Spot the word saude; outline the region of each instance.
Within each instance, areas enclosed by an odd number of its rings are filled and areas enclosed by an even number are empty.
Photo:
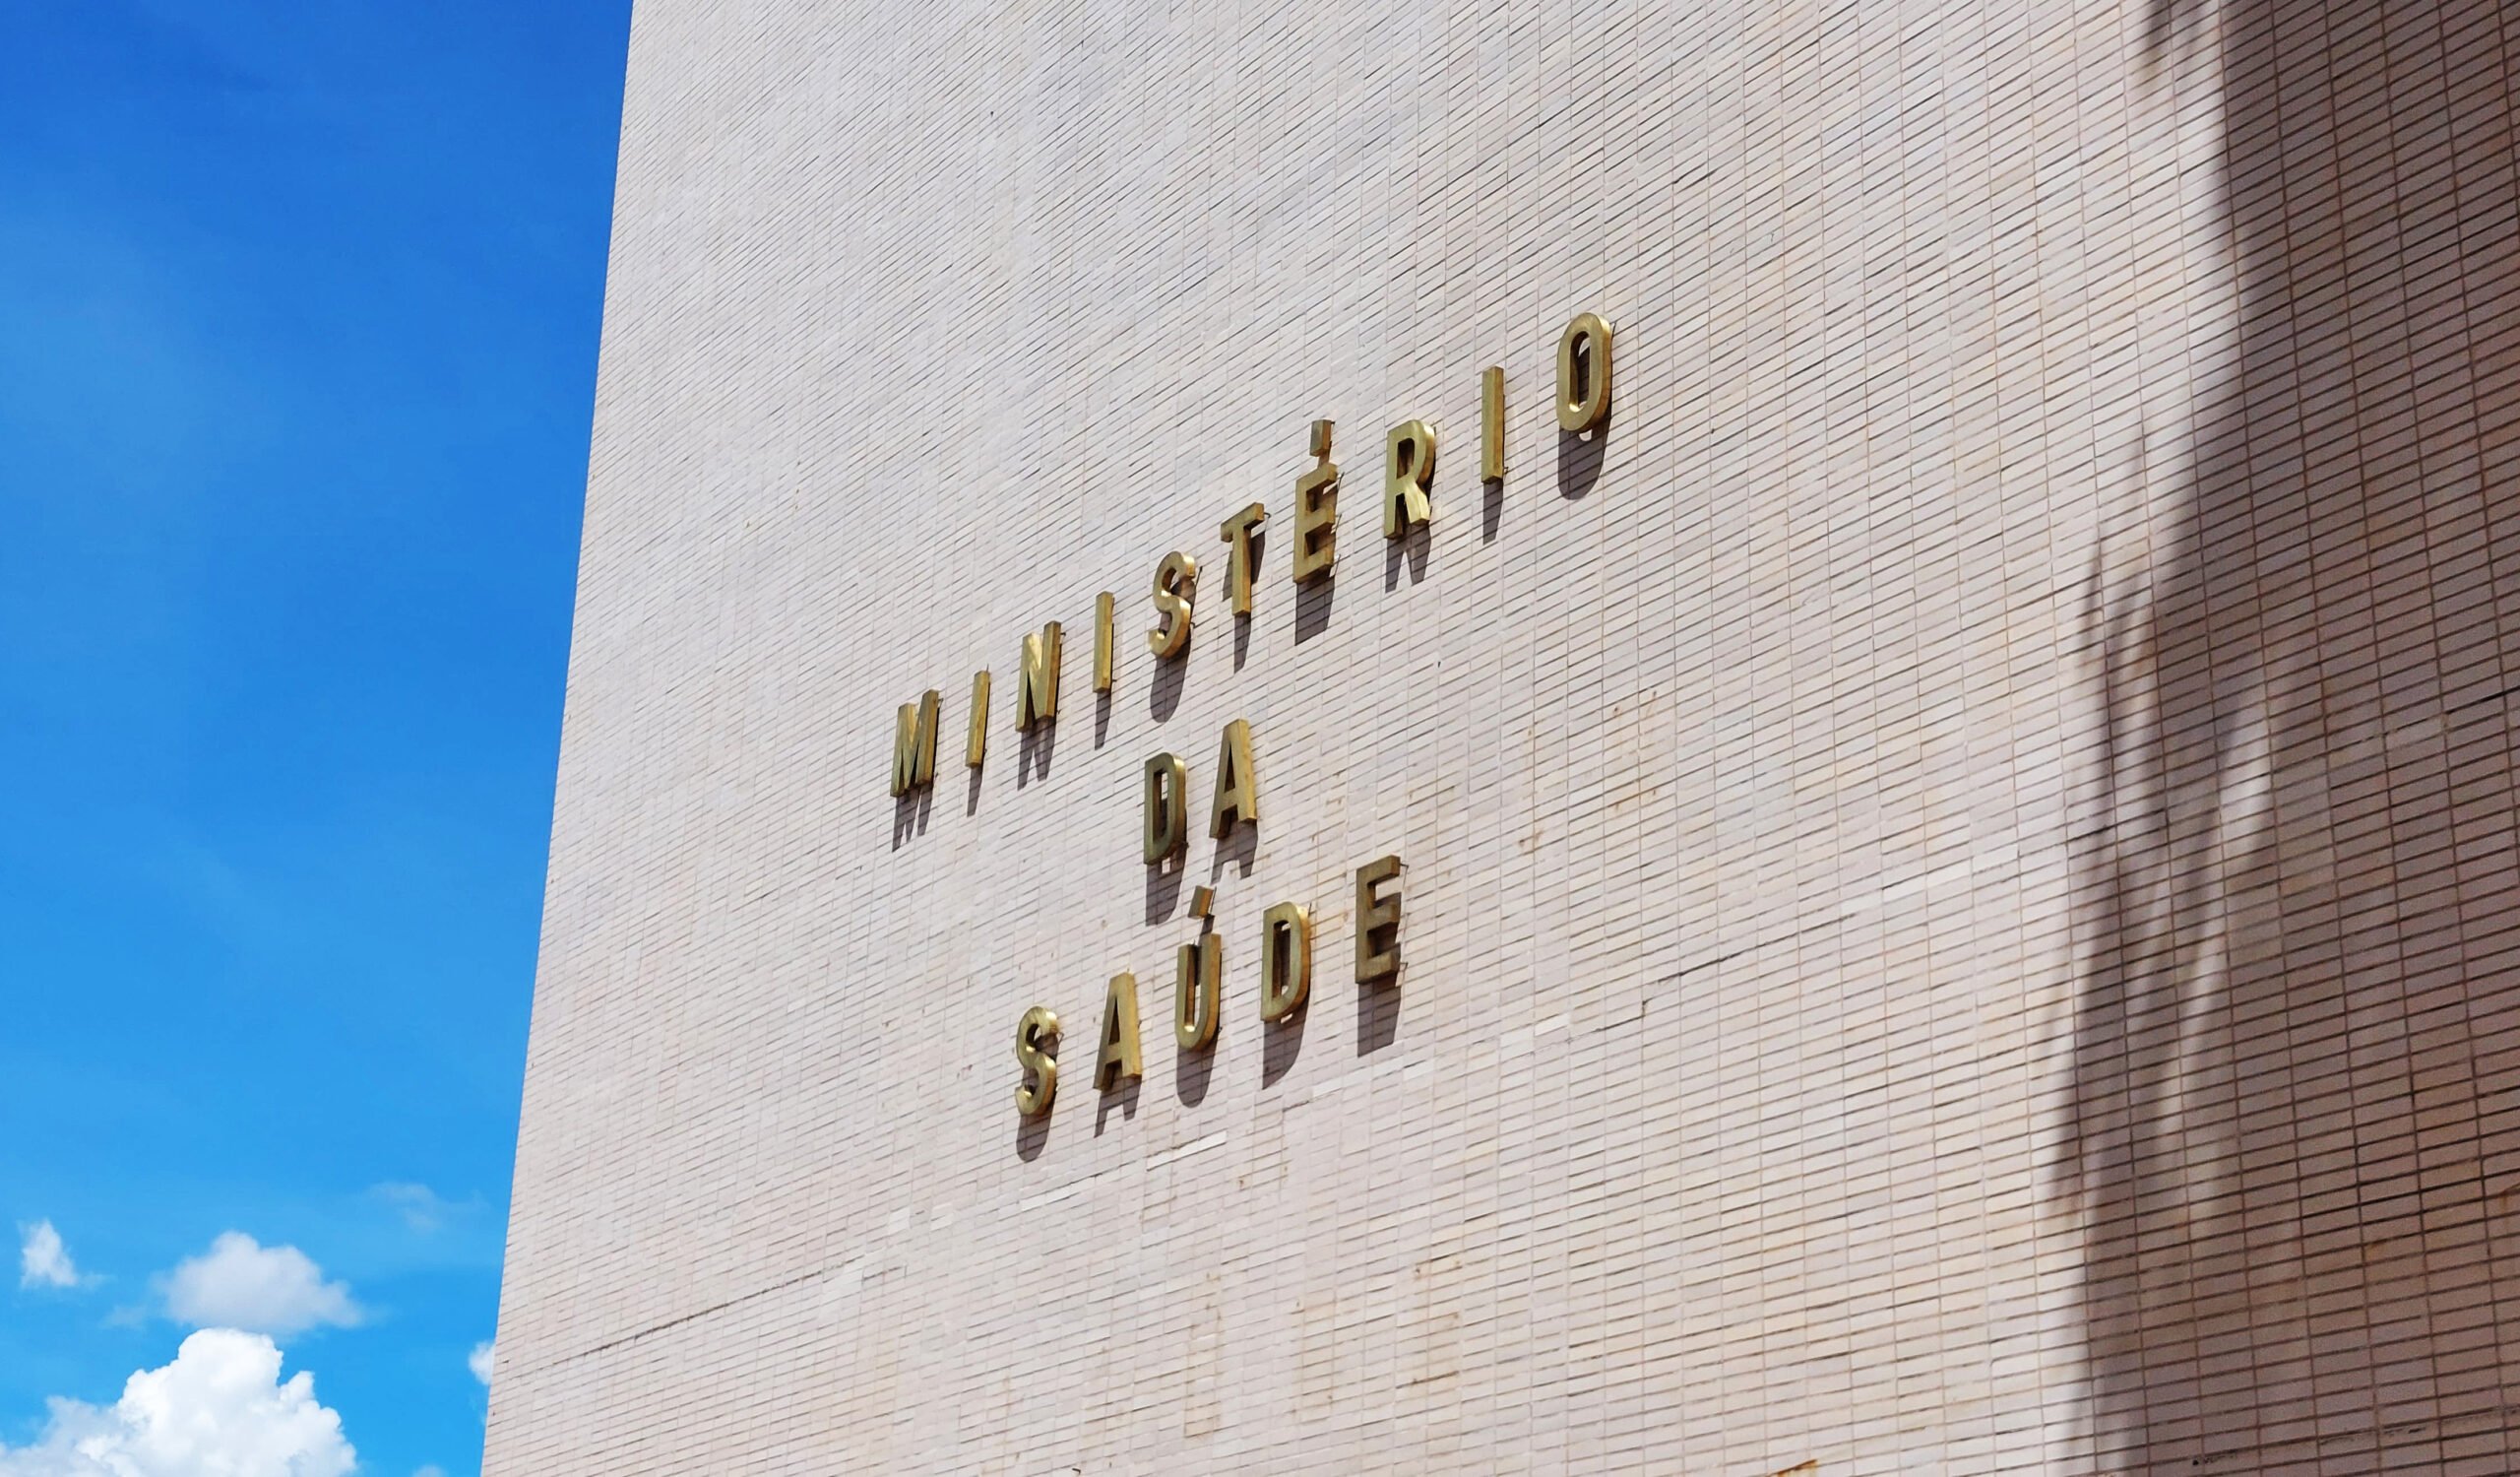
[[[1334,421],[1317,419],[1306,444],[1313,463],[1294,480],[1290,579],[1300,588],[1330,576],[1338,555],[1340,469],[1333,457]],[[1605,318],[1587,311],[1567,323],[1556,355],[1555,413],[1559,428],[1574,435],[1600,430],[1610,411],[1612,330]],[[1184,1054],[1213,1050],[1222,1010],[1223,948],[1213,926],[1213,888],[1195,888],[1191,912],[1202,923],[1199,937],[1176,951],[1174,1027],[1176,1045]],[[1300,1011],[1309,995],[1314,932],[1308,907],[1283,901],[1266,909],[1262,919],[1260,999],[1263,1022],[1282,1025]],[[1355,978],[1360,986],[1389,986],[1400,977],[1401,860],[1394,854],[1367,863],[1354,871]],[[1385,541],[1400,541],[1432,522],[1437,431],[1414,417],[1388,429],[1382,506]],[[1190,807],[1186,762],[1168,751],[1150,758],[1144,768],[1142,861],[1152,868],[1180,858],[1186,847]],[[1208,820],[1209,835],[1222,842],[1260,817],[1249,724],[1235,718],[1221,737]],[[1039,1003],[1022,1012],[1015,1034],[1017,1111],[1028,1119],[1049,1113],[1057,1092],[1060,1022],[1056,1011]],[[1189,646],[1199,569],[1195,556],[1176,548],[1160,559],[1149,590],[1155,620],[1144,639],[1158,661],[1178,660]],[[1022,638],[1013,711],[1019,733],[1056,723],[1063,654],[1063,625],[1055,620]],[[1123,971],[1107,984],[1095,1067],[1096,1087],[1105,1093],[1143,1075],[1136,978]],[[898,802],[933,785],[942,697],[932,688],[897,710],[889,791]],[[1253,537],[1270,514],[1255,501],[1231,513],[1220,526],[1232,614],[1248,618],[1254,610]],[[1480,479],[1493,483],[1505,477],[1505,376],[1499,365],[1480,375]],[[1099,694],[1114,690],[1115,596],[1105,591],[1096,597],[1093,689]],[[985,762],[992,675],[984,669],[972,677],[965,765],[978,771]]]

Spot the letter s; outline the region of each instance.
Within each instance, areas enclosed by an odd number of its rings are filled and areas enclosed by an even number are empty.
[[[1057,1014],[1045,1006],[1037,1005],[1028,1009],[1020,1020],[1015,1039],[1015,1056],[1023,1074],[1014,1096],[1020,1113],[1029,1119],[1048,1112],[1054,1099],[1057,1081],[1056,1044],[1060,1029]]]

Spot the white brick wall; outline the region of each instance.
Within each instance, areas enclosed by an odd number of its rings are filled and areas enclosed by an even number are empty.
[[[1949,1471],[2501,1469],[2506,1202],[2509,1006],[2510,750],[2497,680],[2520,642],[2505,488],[2514,357],[2488,338],[2508,276],[2510,77],[2490,15],[2341,0],[2329,20],[2389,15],[2392,39],[2320,42],[2312,82],[2373,45],[2396,71],[2316,133],[2239,109],[2249,47],[2323,10],[2152,11],[2139,4],[890,4],[641,0],[634,32],[580,600],[486,1466],[492,1477],[655,1473],[1172,1473]],[[2270,319],[2243,161],[2286,140],[2295,198],[2371,137],[2415,161],[2417,120],[2454,106],[2490,130],[2421,185],[2463,230],[2340,274],[2474,338],[2385,351],[2350,313],[2349,368],[2471,364],[2431,425],[2323,437],[2316,396],[2295,383],[2296,460],[2347,443],[2360,485],[2418,489],[2406,560],[2312,582],[2340,603],[2194,642],[2288,566],[2269,528],[2214,520],[2228,427],[2273,425],[2248,344]],[[2458,854],[2443,885],[2329,933],[2403,942],[2454,925],[2455,1042],[2414,1027],[2407,971],[2293,961],[2362,1015],[2342,1097],[2288,1075],[2276,1151],[2250,1085],[2310,1059],[2230,983],[2303,924],[2390,888],[2316,861],[2248,892],[2250,858],[2322,856],[2349,790],[2387,799],[2427,775],[2467,819],[2416,817],[2376,855]],[[1203,819],[1221,726],[1251,722],[1265,817],[1252,847],[1193,840],[1183,875],[1153,880],[1137,859],[1141,763],[1180,751]],[[1547,399],[1558,328],[1586,308],[1617,324],[1617,406],[1597,466],[1560,443]],[[1190,887],[1213,882],[1228,951],[1226,1022],[1211,1064],[1182,1063],[1167,1026]],[[1335,417],[1347,490],[1334,596],[1290,587],[1291,492],[1313,417]],[[1407,861],[1406,985],[1383,996],[1350,983],[1352,868],[1394,850]],[[1432,540],[1404,559],[1378,536],[1383,428],[1416,416],[1443,431]],[[1316,987],[1299,1028],[1258,1020],[1258,919],[1281,899],[1314,908]],[[1030,1131],[1012,1108],[1014,1022],[1040,1001],[1067,1021],[1057,1110]],[[1146,583],[1172,547],[1201,560],[1200,615],[1185,667],[1148,656]],[[1091,1066],[1104,980],[1139,976],[1148,1075],[1102,1099]],[[1051,618],[1068,631],[1061,719],[1038,743],[1013,731],[1018,642]],[[900,807],[885,793],[896,704],[945,694],[933,797]],[[2396,1153],[2422,1209],[2319,1241],[2318,1155],[2343,1154],[2346,1202],[2372,1205]],[[1272,509],[1246,641],[1227,614],[1220,520],[1254,498]],[[1478,372],[1507,367],[1511,464],[1500,494],[1478,482]],[[2319,506],[2279,533],[2313,559],[2389,541],[2362,511]],[[2377,1049],[2462,1127],[2381,1144],[2356,1127],[2407,1099]],[[989,764],[972,785],[959,761],[972,673],[995,673]],[[1091,692],[1094,595],[1121,596],[1118,692]],[[2287,692],[2339,714],[2288,750]],[[2454,583],[2474,618],[2400,637]],[[2316,663],[2359,632],[2383,656],[2341,676]],[[2413,1282],[2317,1280],[2410,1254]],[[2483,1340],[2443,1341],[2454,1310],[2483,1307]]]

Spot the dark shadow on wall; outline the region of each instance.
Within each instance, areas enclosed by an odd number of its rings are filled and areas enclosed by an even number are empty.
[[[914,836],[923,835],[927,830],[933,800],[932,785],[923,785],[896,798],[892,849],[898,851]]]
[[[1335,575],[1326,575],[1296,588],[1293,639],[1299,646],[1328,627],[1334,610],[1335,597]]]
[[[1055,720],[1037,722],[1030,730],[1019,730],[1016,784],[1019,790],[1026,788],[1037,779],[1047,780],[1057,738],[1057,726]]]
[[[1356,985],[1358,1003],[1356,1026],[1356,1056],[1363,1057],[1383,1049],[1396,1040],[1403,1000],[1402,989],[1396,984],[1377,983]]]
[[[1212,853],[1210,883],[1215,884],[1221,881],[1228,865],[1234,867],[1236,878],[1248,878],[1255,865],[1258,839],[1258,825],[1248,822],[1236,822],[1226,837],[1217,841]]]
[[[1166,723],[1177,709],[1185,685],[1187,663],[1186,656],[1174,659],[1160,659],[1156,661],[1150,684],[1149,703],[1150,718],[1157,724]]]
[[[1214,1045],[1204,1049],[1187,1051],[1177,1050],[1173,1053],[1176,1095],[1185,1106],[1196,1107],[1205,1101],[1211,1084],[1217,1054]]]
[[[1233,668],[1237,673],[1246,666],[1251,639],[1254,615],[1246,613],[1232,615],[1233,635]],[[1250,577],[1255,587],[1255,605],[1260,572],[1265,566],[1264,557],[1268,541],[1265,529],[1254,528],[1249,535],[1249,543],[1251,565]],[[1230,600],[1229,589],[1226,599]]]
[[[1600,481],[1614,412],[1600,427],[1590,433],[1576,433],[1559,430],[1557,434],[1557,485],[1561,497],[1571,501],[1578,501],[1588,496]]]
[[[1135,1119],[1143,1084],[1143,1077],[1127,1077],[1117,1080],[1110,1090],[1097,1090],[1098,1101],[1094,1132],[1097,1137],[1103,1135],[1108,1120],[1115,1108],[1124,1120]]]
[[[1263,1038],[1262,1086],[1274,1086],[1299,1060],[1310,1013],[1310,1004],[1308,1000],[1292,1014],[1277,1021],[1262,1024]]]
[[[1422,582],[1426,576],[1431,547],[1431,524],[1421,523],[1410,526],[1399,539],[1386,539],[1384,546],[1385,554],[1384,589],[1388,592],[1398,590],[1404,569],[1412,586]]]
[[[1178,904],[1180,890],[1187,867],[1185,853],[1178,853],[1145,868],[1146,873],[1144,922],[1149,925],[1161,924],[1171,918]]]
[[[1037,1160],[1046,1145],[1050,1123],[1050,1115],[1046,1114],[1035,1117],[1025,1117],[1018,1113],[1015,1140],[1017,1153],[1022,1160],[1029,1162]]]
[[[2520,1284],[2520,1244],[2507,1236],[2520,1163],[2520,880],[2514,869],[2513,684],[2520,681],[2520,253],[2512,151],[2514,45],[2502,7],[2428,0],[2236,0],[2220,13],[2167,0],[2148,28],[2158,69],[2199,42],[2221,45],[2227,118],[2221,182],[2239,293],[2239,334],[2200,381],[2188,486],[2150,526],[2149,568],[2099,592],[2091,614],[2110,710],[2096,804],[2074,859],[2078,984],[2067,1177],[2088,1234],[2084,1289],[2100,1458],[2107,1471],[2428,1470],[2469,1455],[2498,1470],[2520,1347],[2496,1340],[2492,1304]]]

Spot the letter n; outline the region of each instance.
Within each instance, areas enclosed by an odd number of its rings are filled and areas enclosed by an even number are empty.
[[[1029,731],[1038,724],[1056,720],[1061,660],[1061,629],[1058,622],[1048,622],[1038,635],[1029,634],[1023,639],[1019,681],[1016,725],[1019,731]]]

